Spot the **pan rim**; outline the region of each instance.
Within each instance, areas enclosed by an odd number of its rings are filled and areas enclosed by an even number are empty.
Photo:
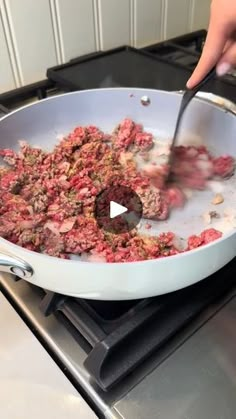
[[[29,103],[9,112],[9,113],[0,117],[0,122],[21,111],[28,108],[35,106],[40,106],[40,104],[48,101],[52,101],[57,99],[61,97],[66,97],[71,95],[85,94],[91,92],[118,91],[127,91],[130,95],[134,91],[145,93],[145,92],[156,93],[164,93],[171,96],[174,95],[181,96],[183,93],[183,91],[171,91],[158,89],[129,87],[116,87],[112,88],[102,88],[90,89],[78,90],[70,92],[63,93],[58,95],[54,95],[37,101],[32,103]],[[202,97],[195,96],[194,101],[199,101],[214,107],[220,111],[228,113],[235,117],[236,115],[229,110],[227,110],[218,105],[214,102],[208,102]],[[209,92],[202,91],[203,94],[208,94]],[[231,100],[225,99],[229,102],[233,103],[235,102],[229,101]]]
[[[68,259],[63,259],[45,254],[29,250],[23,247],[10,242],[10,241],[0,237],[0,241],[9,245],[14,249],[20,249],[27,254],[41,256],[49,260],[55,260],[59,263],[82,264],[87,264],[97,266],[126,266],[131,264],[139,266],[139,265],[144,263],[155,264],[156,262],[163,263],[171,257],[172,261],[174,257],[176,259],[185,257],[189,254],[195,254],[208,248],[214,246],[232,236],[236,235],[236,231],[234,228],[231,232],[223,233],[222,237],[214,241],[207,244],[191,250],[171,256],[158,258],[154,259],[130,262],[99,262],[79,261]],[[54,95],[35,102],[24,105],[16,109],[1,117],[0,122],[23,110],[33,106],[37,106],[47,101],[55,100],[61,97],[95,92],[114,91],[122,91],[130,93],[134,92],[139,92],[143,94],[148,92],[152,93],[156,92],[164,93],[167,95],[181,95],[180,92],[157,89],[129,87],[115,87],[113,88],[102,88],[79,90],[63,93],[59,95]],[[193,100],[203,102],[212,106],[220,111],[225,112],[225,110],[214,103],[210,103],[199,97],[197,97]],[[232,116],[236,116],[233,113],[229,112]],[[4,253],[4,249],[1,249],[0,252]],[[110,269],[109,267],[104,269]]]
[[[22,249],[20,250],[24,252],[33,256],[38,255],[48,260],[53,260],[59,263],[81,264],[85,265],[102,266],[120,266],[135,265],[139,266],[140,264],[147,263],[151,265],[157,262],[159,263],[163,263],[170,258],[176,260],[188,256],[190,253],[191,255],[196,254],[213,246],[215,246],[219,243],[235,235],[236,237],[236,230],[223,234],[222,236],[214,241],[207,244],[194,249],[173,255],[170,256],[144,260],[140,261],[124,262],[98,262],[84,261],[80,261],[69,259],[64,259],[34,251],[25,248],[21,246],[15,244],[1,237],[0,238],[0,242],[6,243],[15,249],[17,254],[17,249]],[[4,249],[0,248],[0,253],[4,254]],[[110,269],[109,267],[104,269]],[[11,256],[14,257],[14,255]]]

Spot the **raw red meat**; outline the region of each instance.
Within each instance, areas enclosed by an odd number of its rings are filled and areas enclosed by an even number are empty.
[[[126,118],[111,135],[104,134],[96,126],[78,127],[58,144],[52,152],[47,153],[38,148],[33,148],[24,142],[20,144],[21,148],[19,154],[10,149],[0,150],[0,154],[8,164],[8,167],[0,167],[0,235],[10,241],[31,250],[62,258],[69,258],[71,254],[79,255],[86,253],[94,260],[103,260],[109,262],[129,262],[170,256],[181,252],[174,246],[174,236],[172,232],[153,236],[140,235],[136,229],[128,233],[116,235],[100,230],[94,218],[94,204],[96,195],[108,186],[121,185],[131,187],[139,196],[143,205],[143,214],[146,219],[165,220],[168,216],[171,208],[184,205],[185,197],[178,182],[167,189],[163,187],[167,166],[151,166],[142,171],[138,166],[136,156],[147,162],[154,146],[154,140],[152,135],[143,131],[142,127]],[[207,180],[214,176],[227,177],[233,174],[234,160],[229,156],[213,158],[204,147],[179,147],[175,149],[176,157],[173,173],[181,184],[197,188],[204,188]],[[187,251],[206,244],[220,237],[222,233],[210,228],[199,235],[189,237]]]
[[[235,162],[233,158],[230,156],[227,155],[223,156],[213,159],[213,164],[214,174],[223,178],[229,177],[233,175],[235,166]]]
[[[212,228],[210,229],[205,230],[198,236],[194,235],[188,238],[188,250],[191,250],[200,246],[205,245],[214,241],[221,237],[222,237],[222,233]]]

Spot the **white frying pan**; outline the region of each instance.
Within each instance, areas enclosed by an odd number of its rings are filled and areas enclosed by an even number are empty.
[[[36,253],[17,246],[0,238],[0,271],[14,273],[32,283],[46,289],[83,298],[110,300],[134,299],[154,296],[174,291],[195,283],[214,273],[236,256],[236,231],[232,224],[224,223],[222,218],[215,227],[225,232],[222,238],[208,245],[186,253],[161,259],[131,263],[117,263],[111,264],[59,259]],[[115,88],[77,92],[59,96],[22,108],[2,118],[0,122],[0,147],[18,149],[18,139],[24,139],[31,144],[46,149],[53,148],[61,135],[69,133],[75,126],[93,124],[108,132],[112,130],[123,118],[128,117],[143,125],[145,129],[164,139],[170,139],[173,133],[182,94],[154,90]],[[208,148],[218,155],[226,153],[236,156],[236,113],[233,104],[228,105],[226,110],[222,101],[217,104],[210,103],[204,99],[194,99],[186,112],[180,135],[183,140],[198,137],[204,141]],[[199,233],[207,227],[203,224],[202,214],[211,208],[212,190],[195,193],[183,210],[175,210],[167,222],[156,222],[150,232],[173,231],[175,233],[185,237]],[[226,208],[236,208],[236,176],[225,182],[223,194],[225,199],[219,210],[222,214]],[[143,106],[141,102],[144,96],[148,97],[150,102],[149,106]]]

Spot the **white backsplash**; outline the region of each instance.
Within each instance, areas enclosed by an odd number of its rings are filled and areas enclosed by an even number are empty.
[[[101,49],[107,49],[127,44],[139,47],[182,34],[197,29],[207,28],[211,0],[0,0],[0,93],[20,86],[46,78],[46,69],[51,66],[65,62],[72,58]]]

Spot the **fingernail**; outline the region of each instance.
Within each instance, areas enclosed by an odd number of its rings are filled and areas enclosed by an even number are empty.
[[[224,62],[220,64],[219,64],[216,69],[216,72],[218,76],[222,76],[229,72],[231,69],[232,68],[230,64],[225,62]]]
[[[190,88],[191,84],[191,78],[187,81],[186,86],[188,88]]]

